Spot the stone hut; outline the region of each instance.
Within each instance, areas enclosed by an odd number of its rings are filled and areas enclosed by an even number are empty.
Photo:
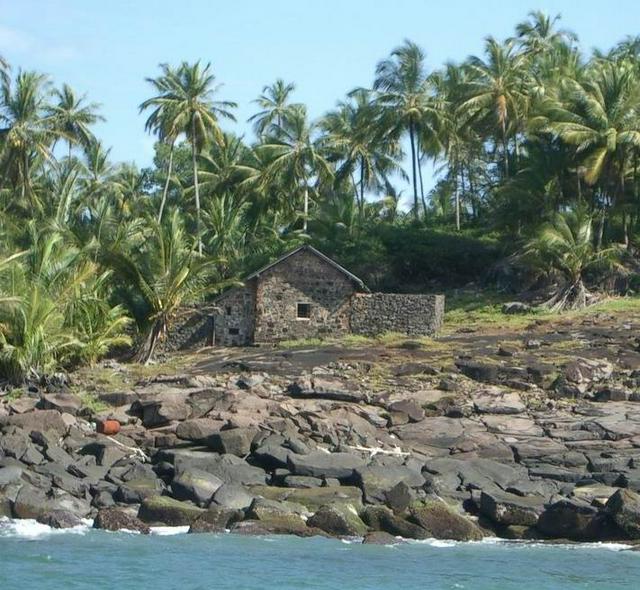
[[[169,344],[172,349],[210,345],[241,346],[295,339],[336,336],[351,333],[373,335],[389,331],[401,332],[410,335],[431,335],[441,326],[444,310],[444,297],[440,295],[412,295],[371,293],[360,279],[312,246],[302,246],[284,255],[274,262],[256,271],[244,279],[244,286],[231,289],[221,295],[207,308],[193,310],[175,331]]]

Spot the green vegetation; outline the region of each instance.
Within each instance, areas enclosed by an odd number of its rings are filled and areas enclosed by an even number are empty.
[[[110,162],[109,151],[93,134],[93,125],[101,119],[98,106],[65,85],[55,89],[47,76],[13,67],[0,58],[0,376],[15,382],[34,380],[60,368],[90,364],[114,349],[134,345],[138,361],[149,361],[183,305],[207,297],[290,248],[310,242],[361,276],[374,289],[405,291],[502,288],[523,289],[536,277],[555,289],[549,310],[582,307],[593,289],[594,269],[615,253],[632,269],[640,229],[640,42],[629,37],[605,53],[585,54],[574,35],[558,27],[557,19],[533,12],[505,42],[489,38],[482,54],[432,71],[422,47],[407,40],[376,65],[369,88],[356,88],[320,119],[311,121],[305,106],[294,101],[295,85],[282,80],[264,87],[251,119],[256,136],[240,137],[221,124],[234,121],[235,103],[225,99],[210,64],[199,63],[162,64],[157,76],[148,78],[150,98],[138,106],[147,117],[145,128],[157,138],[154,165],[147,169]],[[547,317],[545,311],[506,318],[498,312],[506,296],[487,291],[474,302],[458,295],[448,299],[448,325],[479,322],[513,325]],[[425,189],[424,168],[428,161],[438,166],[437,183],[431,192]],[[406,195],[411,209],[400,207]],[[408,195],[399,189],[408,180]],[[640,284],[632,275],[627,284]]]

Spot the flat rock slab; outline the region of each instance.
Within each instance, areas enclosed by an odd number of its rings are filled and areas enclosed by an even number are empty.
[[[296,475],[302,475],[316,477],[334,478],[339,480],[352,478],[355,470],[365,466],[366,462],[362,457],[353,454],[340,452],[336,453],[328,453],[320,451],[316,451],[305,455],[300,455],[291,453],[288,458],[288,465],[290,470]]]
[[[497,388],[490,388],[477,393],[474,397],[474,405],[477,412],[484,414],[496,414],[500,415],[509,414],[520,414],[526,411],[526,406],[522,401],[520,395],[516,392],[503,391]]]

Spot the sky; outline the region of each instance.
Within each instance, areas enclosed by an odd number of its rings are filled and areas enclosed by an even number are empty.
[[[159,62],[178,63],[184,60],[210,62],[221,87],[219,98],[238,102],[237,123],[225,127],[250,136],[252,127],[245,120],[257,110],[252,103],[263,87],[279,78],[296,83],[295,100],[307,104],[311,117],[318,117],[330,109],[352,88],[371,85],[375,64],[408,37],[426,49],[428,68],[437,68],[447,61],[461,61],[470,54],[480,54],[487,34],[502,39],[513,34],[514,27],[533,9],[563,16],[561,25],[578,33],[583,48],[607,48],[628,35],[640,33],[634,26],[640,23],[640,2],[636,0],[559,0],[555,1],[489,0],[234,0],[0,0],[0,52],[14,67],[48,73],[56,84],[69,83],[78,93],[86,93],[91,101],[99,102],[106,121],[96,126],[96,133],[111,150],[115,161],[132,161],[142,167],[151,163],[154,139],[144,132],[144,115],[138,114],[138,105],[152,93],[144,78],[157,75]]]

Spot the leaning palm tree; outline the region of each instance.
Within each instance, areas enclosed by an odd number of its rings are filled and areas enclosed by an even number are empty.
[[[173,127],[186,135],[192,149],[193,178],[196,210],[196,231],[198,239],[201,235],[201,211],[197,158],[205,145],[211,140],[222,142],[222,131],[219,125],[220,118],[236,120],[230,109],[237,107],[236,103],[229,101],[216,101],[212,98],[221,87],[215,83],[215,76],[211,71],[211,64],[201,66],[200,61],[193,64],[184,62],[175,70],[162,65],[163,75],[158,94],[147,102],[171,117],[174,123]],[[202,243],[199,239],[197,251],[202,255]]]
[[[299,198],[303,203],[303,232],[307,233],[309,213],[310,192],[334,176],[332,168],[325,156],[323,141],[318,135],[318,126],[308,121],[306,108],[301,105],[294,108],[284,125],[277,130],[277,139],[273,138],[267,143],[260,145],[256,149],[266,163],[262,176],[262,181],[266,187],[272,183],[282,183],[296,195],[294,203],[287,203],[287,208],[295,210]]]
[[[80,145],[86,149],[95,139],[90,127],[99,121],[105,121],[97,112],[100,106],[96,103],[87,103],[84,96],[77,96],[69,85],[63,84],[62,89],[53,91],[57,102],[50,107],[50,115],[57,134],[68,143],[68,155],[70,159],[73,145]]]
[[[381,124],[393,135],[397,137],[408,133],[410,144],[414,204],[413,211],[416,218],[418,217],[418,176],[421,172],[421,162],[422,151],[420,143],[429,147],[437,142],[438,135],[436,131],[440,113],[433,95],[429,77],[425,67],[425,55],[421,48],[407,39],[403,45],[392,51],[391,56],[377,64],[376,75],[373,87],[378,93],[377,102],[382,111]],[[423,208],[426,212],[426,203],[423,196]]]
[[[258,136],[262,136],[271,132],[276,131],[282,127],[291,112],[292,105],[289,101],[290,95],[295,89],[294,83],[286,83],[281,79],[277,79],[274,84],[264,86],[262,93],[254,102],[262,109],[247,120],[253,122],[255,132]]]
[[[549,276],[557,275],[560,281],[551,298],[542,305],[553,311],[582,308],[595,299],[585,285],[585,273],[597,266],[607,266],[612,264],[615,258],[615,249],[597,250],[594,243],[592,219],[582,212],[556,215],[552,222],[544,225],[537,236],[526,245],[522,257],[529,261],[534,268]]]
[[[9,63],[4,59],[2,55],[0,55],[0,83],[7,83],[9,79],[9,75],[10,69]]]
[[[183,303],[198,299],[221,288],[221,284],[212,279],[216,261],[198,255],[195,248],[199,239],[192,240],[188,235],[178,211],[174,211],[163,225],[150,220],[144,242],[132,252],[128,251],[125,245],[105,250],[102,254],[104,264],[113,270],[129,291],[127,300],[137,302],[137,309],[132,310],[132,314],[138,318],[143,337],[136,354],[136,361],[148,363],[152,358],[158,342],[165,338],[178,311]]]

